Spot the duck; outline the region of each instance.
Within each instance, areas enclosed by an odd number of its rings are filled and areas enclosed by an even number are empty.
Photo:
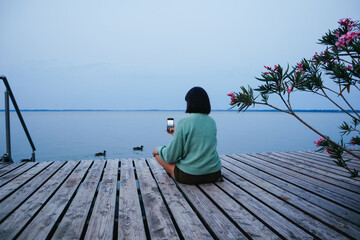
[[[95,154],[95,156],[106,156],[106,152],[104,149],[104,152],[100,152]]]
[[[142,144],[141,147],[134,147],[133,150],[136,151],[142,151],[144,146]]]

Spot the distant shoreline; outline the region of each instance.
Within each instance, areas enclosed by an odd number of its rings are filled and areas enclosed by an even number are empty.
[[[118,110],[96,109],[60,109],[62,110],[56,109],[22,109],[21,112],[175,112],[183,112],[186,110],[169,110],[153,109],[133,110]],[[317,110],[313,109],[311,110],[301,109],[297,109],[299,110],[294,110],[294,112],[311,112],[332,113],[343,113],[342,111],[338,110]],[[258,110],[252,109],[254,110],[247,110],[247,112],[280,112],[277,110],[270,109],[268,110]],[[237,112],[237,110],[224,110],[223,110],[216,109],[211,111],[215,112]],[[4,112],[5,110],[0,108],[0,112]],[[346,111],[350,112],[354,112],[351,110],[346,110]],[[16,111],[12,109],[9,111],[13,112]],[[360,112],[360,110],[355,110],[356,112]]]

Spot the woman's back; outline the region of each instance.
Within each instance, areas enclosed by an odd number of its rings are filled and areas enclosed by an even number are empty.
[[[167,163],[175,163],[179,169],[189,174],[198,175],[215,172],[221,169],[221,164],[216,150],[217,144],[216,133],[217,133],[215,121],[211,117],[206,114],[197,113],[193,113],[179,120],[175,131],[174,138],[170,144],[160,150],[160,154]]]

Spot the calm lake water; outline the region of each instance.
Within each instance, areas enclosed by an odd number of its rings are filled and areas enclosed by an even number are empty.
[[[71,160],[94,159],[99,158],[94,156],[95,152],[107,151],[107,158],[127,158],[150,157],[154,146],[165,145],[173,138],[165,132],[167,117],[173,117],[176,122],[187,114],[180,111],[90,111],[52,112],[42,111],[40,112],[21,112],[37,149],[36,156],[37,161]],[[315,150],[316,148],[313,142],[319,137],[291,116],[278,112],[247,112],[243,113],[231,112],[213,111],[210,115],[216,120],[218,131],[218,150],[220,154],[280,151]],[[338,139],[339,126],[346,117],[343,113],[306,112],[300,112],[299,115],[320,131],[331,137]],[[32,151],[15,112],[11,112],[12,157],[15,162],[19,162],[22,158],[30,158]],[[0,112],[0,150],[1,155],[6,152],[4,122],[4,112]],[[133,147],[144,145],[143,152],[134,152]]]

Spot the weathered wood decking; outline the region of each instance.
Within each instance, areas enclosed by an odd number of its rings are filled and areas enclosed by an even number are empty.
[[[0,239],[161,239],[314,239],[360,239],[360,179],[348,179],[348,173],[333,163],[326,154],[304,151],[275,153],[228,155],[222,156],[224,182],[195,186],[176,184],[153,159],[134,159],[30,163],[0,164]],[[360,170],[360,161],[354,160],[349,165]]]

